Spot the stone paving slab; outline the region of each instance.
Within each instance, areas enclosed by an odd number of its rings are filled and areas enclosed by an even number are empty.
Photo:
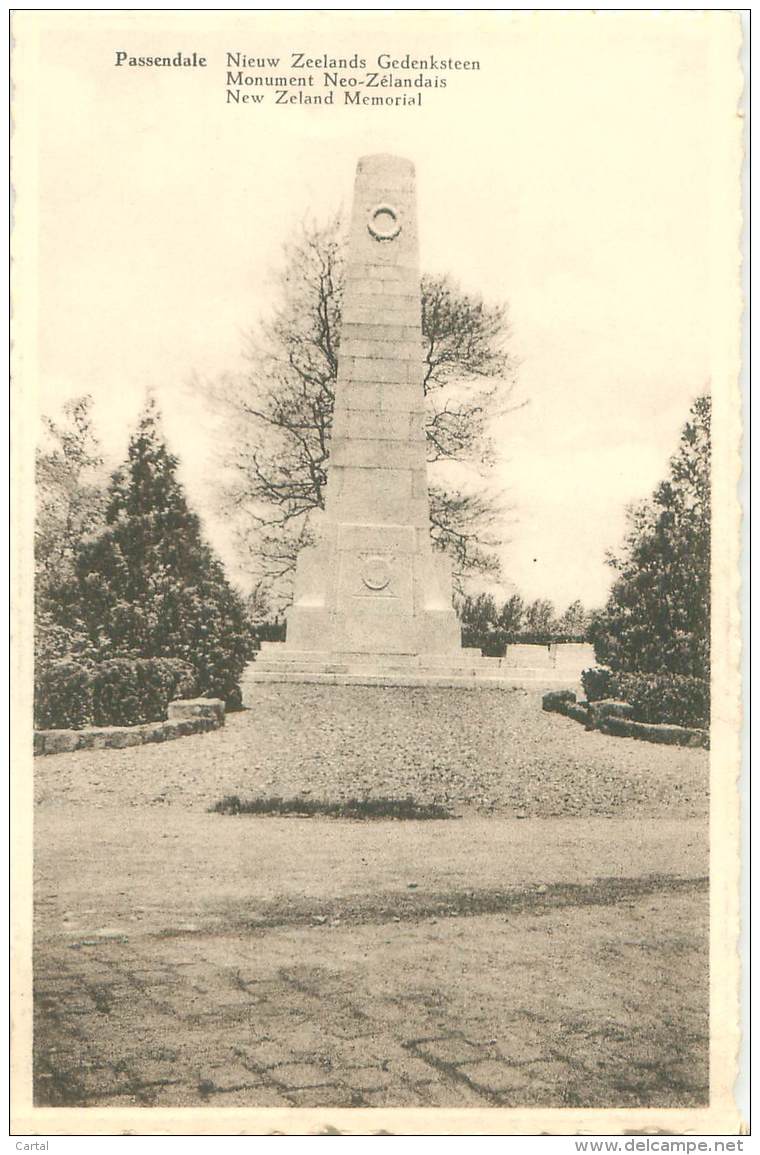
[[[260,934],[218,936],[201,933],[172,937],[144,933],[126,942],[107,940],[79,949],[60,936],[39,944],[36,971],[39,992],[35,1032],[37,1105],[57,1106],[609,1106],[692,1106],[706,1103],[708,1038],[706,941],[707,893],[704,883],[677,888],[664,879],[657,890],[617,904],[576,906],[512,916],[475,915],[428,922],[312,928],[273,927]],[[105,970],[112,975],[119,999],[92,998]],[[241,985],[239,974],[248,969],[264,981]],[[179,996],[167,1002],[167,988]]]

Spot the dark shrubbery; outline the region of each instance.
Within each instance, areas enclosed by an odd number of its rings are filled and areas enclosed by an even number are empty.
[[[197,690],[197,675],[193,668],[184,662],[172,658],[130,659],[110,659],[96,665],[93,677],[93,724],[97,726],[116,725],[133,725],[165,718],[169,702],[179,698],[195,697]]]
[[[667,723],[688,727],[705,728],[709,726],[710,700],[710,688],[708,680],[689,675],[663,674],[623,674],[620,697],[632,705],[636,722]]]
[[[560,690],[546,692],[542,698],[542,708],[546,711],[555,711],[562,712],[562,709],[569,704],[576,702],[576,696],[575,692],[568,690]]]
[[[197,677],[194,669],[185,663],[169,658],[133,659],[115,659],[97,663],[78,662],[70,658],[64,658],[50,663],[39,671],[35,680],[35,726],[39,729],[80,729],[90,726],[124,726],[165,719],[169,702],[178,698],[193,697],[197,692]]]
[[[507,644],[507,637],[505,633],[497,629],[488,632],[465,625],[462,628],[462,646],[469,648],[480,649],[483,655],[487,657],[504,657]]]
[[[251,628],[251,633],[253,644],[253,649],[257,651],[261,648],[261,642],[284,642],[286,639],[286,621],[276,618],[271,621],[264,621],[256,622]]]
[[[229,815],[255,814],[280,816],[289,815],[304,817],[322,816],[358,820],[394,819],[399,820],[427,820],[448,819],[454,817],[448,809],[435,803],[418,803],[412,798],[398,799],[382,797],[377,798],[351,799],[341,802],[334,802],[303,798],[292,798],[286,799],[276,796],[242,801],[237,795],[224,797],[211,808],[212,812]]]
[[[590,702],[610,698],[626,701],[633,707],[633,720],[640,722],[666,723],[694,728],[705,728],[709,726],[710,698],[710,687],[707,679],[678,674],[616,673],[603,669],[591,669],[583,672],[582,681],[587,698]]]
[[[91,667],[70,658],[61,658],[51,662],[35,672],[34,703],[34,724],[36,729],[81,729],[92,723],[93,701]]]
[[[604,610],[594,616],[588,632],[601,668],[583,672],[583,684],[589,701],[615,697],[631,703],[636,721],[702,728],[708,726],[710,710],[710,520],[711,404],[708,395],[696,399],[665,480],[657,488],[649,501],[629,510],[629,529],[619,555],[608,555],[608,561],[618,574]]]
[[[514,595],[499,607],[492,595],[483,593],[476,596],[466,595],[458,600],[457,611],[462,626],[462,646],[480,648],[485,656],[503,657],[508,646],[517,644],[548,646],[554,644],[585,641],[591,616],[578,601],[572,603],[561,616],[557,615],[551,602],[540,598],[526,604],[519,595]]]
[[[628,510],[628,530],[619,553],[608,555],[608,561],[618,575],[604,610],[595,616],[590,633],[598,663],[615,670],[661,672],[704,678],[709,677],[710,647],[711,404],[708,395],[696,399],[675,454],[671,459],[668,476],[656,489],[650,499]]]
[[[178,462],[165,445],[156,408],[149,402],[131,440],[125,465],[113,474],[106,496],[103,526],[79,542],[71,577],[55,596],[56,624],[67,629],[75,645],[94,661],[170,658],[191,666],[197,673],[198,693],[223,699],[229,709],[240,706],[240,678],[252,650],[243,601],[226,579],[222,565],[203,538],[200,520],[190,509],[177,476]],[[126,693],[122,722],[144,711],[144,700],[153,694],[148,686],[132,687],[125,674],[114,674],[114,683]]]
[[[616,698],[618,694],[618,677],[609,670],[602,668],[593,668],[582,671],[581,679],[586,699],[590,702],[611,698]]]

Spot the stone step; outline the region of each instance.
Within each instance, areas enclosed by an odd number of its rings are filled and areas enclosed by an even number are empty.
[[[475,666],[468,664],[441,666],[424,666],[408,667],[387,662],[373,665],[333,663],[256,663],[256,668],[249,676],[256,678],[260,675],[271,674],[295,675],[302,674],[321,674],[397,676],[449,676],[477,678],[490,676],[497,677],[506,676],[510,671],[505,669]],[[523,675],[523,670],[511,671]],[[536,674],[545,672],[536,670]]]
[[[335,653],[291,649],[283,643],[263,643],[255,664],[259,669],[284,668],[309,668],[315,665],[322,667],[326,662],[330,665],[367,668],[379,666],[384,668],[433,669],[471,668],[487,670],[512,669],[541,669],[550,670],[557,667],[553,660],[527,662],[522,654],[512,656],[509,652],[502,658],[484,656],[479,649],[467,647],[453,653],[435,654],[398,654],[353,652]]]
[[[340,652],[295,650],[281,643],[262,644],[257,661],[274,659],[278,661],[309,660],[324,661],[328,659],[346,662],[364,661],[371,662],[390,660],[409,665],[417,665],[421,660],[434,664],[449,664],[463,661],[467,663],[487,661],[491,663],[500,659],[484,658],[480,650],[469,648],[447,653],[398,653],[355,651]]]
[[[257,660],[272,656],[302,659],[307,659],[311,658],[324,659],[325,651],[301,650],[297,650],[287,646],[281,642],[261,642],[260,646],[260,650]]]
[[[260,652],[254,664],[257,669],[322,667],[326,664],[344,667],[407,669],[411,671],[418,669],[499,669],[502,663],[501,659],[484,657],[477,651],[465,650],[452,654],[412,654],[332,653],[309,651],[293,651],[283,647],[281,651],[269,650]]]
[[[469,674],[430,672],[390,672],[380,673],[274,670],[261,670],[245,675],[242,681],[243,699],[245,705],[249,702],[248,692],[255,684],[268,683],[292,683],[334,685],[340,686],[351,685],[389,687],[427,687],[469,689],[483,688],[508,689],[527,688],[542,689],[578,689],[578,682],[576,678],[554,674],[552,671],[517,669],[510,671],[504,668],[497,674],[473,672]]]

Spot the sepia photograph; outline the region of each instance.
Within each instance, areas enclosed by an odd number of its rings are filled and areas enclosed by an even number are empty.
[[[747,1127],[740,1099],[740,553],[743,88],[741,15],[726,11],[145,11],[17,10],[12,19],[14,636],[12,1133],[19,1135],[306,1134],[743,1134]]]

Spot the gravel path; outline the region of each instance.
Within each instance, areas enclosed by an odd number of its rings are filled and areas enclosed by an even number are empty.
[[[577,722],[541,711],[540,692],[531,690],[341,687],[261,684],[252,689],[252,708],[229,716],[224,730],[160,744],[116,750],[90,750],[35,759],[36,799],[42,805],[173,805],[205,809],[227,794],[249,797],[303,795],[323,799],[412,795],[416,801],[443,803],[458,813],[471,809],[528,818],[567,815],[707,816],[708,756],[706,751],[662,746],[586,732]]]

